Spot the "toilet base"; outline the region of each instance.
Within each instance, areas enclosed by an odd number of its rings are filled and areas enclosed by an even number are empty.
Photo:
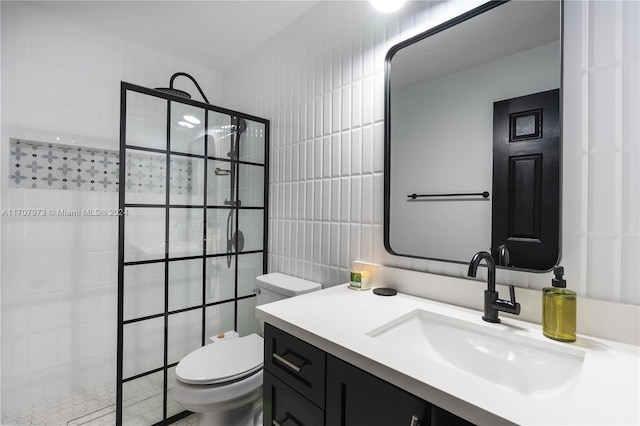
[[[253,407],[241,406],[222,412],[211,412],[201,413],[200,426],[262,426],[262,397],[251,406]]]

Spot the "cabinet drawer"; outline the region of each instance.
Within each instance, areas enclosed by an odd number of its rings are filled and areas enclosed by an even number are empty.
[[[263,423],[265,426],[280,425],[285,426],[289,425],[310,426],[324,426],[324,412],[318,407],[310,402],[270,373],[265,371],[264,374]]]
[[[317,348],[270,325],[265,323],[264,340],[264,346],[265,350],[264,361],[265,370],[271,373],[297,391],[319,407],[324,409],[325,381],[325,353]]]

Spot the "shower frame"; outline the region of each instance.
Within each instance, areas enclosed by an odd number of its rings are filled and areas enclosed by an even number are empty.
[[[116,416],[116,425],[123,425],[123,388],[125,383],[156,373],[163,372],[162,401],[162,420],[152,425],[167,425],[187,416],[191,412],[185,411],[168,416],[167,410],[168,380],[169,369],[176,366],[177,362],[168,363],[168,323],[170,315],[196,310],[202,310],[201,343],[202,347],[207,343],[205,310],[210,307],[233,302],[234,312],[234,330],[238,329],[238,301],[255,298],[255,293],[249,295],[239,296],[238,292],[239,276],[238,260],[241,255],[262,253],[262,273],[267,273],[268,211],[269,141],[270,127],[269,120],[148,88],[121,81],[119,192],[119,212],[124,213],[130,208],[153,208],[165,210],[164,257],[150,260],[125,261],[126,214],[120,214],[119,219],[118,252],[118,306]],[[211,209],[230,209],[234,215],[233,235],[238,235],[240,210],[262,210],[262,230],[263,234],[261,250],[233,251],[234,273],[234,298],[207,302],[206,291],[207,282],[206,265],[207,259],[228,256],[228,252],[224,253],[207,254],[207,212]],[[209,131],[209,111],[229,116],[233,123],[240,119],[249,120],[263,125],[264,155],[263,163],[244,161],[236,157],[223,158],[210,155],[208,145],[211,139]],[[227,162],[238,170],[241,165],[260,166],[264,167],[263,180],[263,207],[243,206],[238,202],[240,189],[239,185],[240,173],[235,173],[234,189],[230,205],[220,206],[210,206],[207,202],[208,166],[210,161],[222,161]],[[126,266],[148,264],[152,263],[164,264],[164,312],[132,319],[125,319],[124,301],[125,289],[124,271]],[[156,318],[164,318],[164,365],[130,377],[124,377],[124,335],[125,325]],[[127,95],[131,92],[166,100],[167,104],[167,116],[166,145],[164,150],[127,144]],[[126,167],[127,153],[129,149],[140,152],[166,156],[165,204],[126,203],[125,199],[126,193]],[[170,227],[169,218],[170,208],[201,208],[203,212],[203,244],[202,253],[196,256],[170,258]],[[171,151],[171,107],[175,102],[203,109],[205,113],[203,155]],[[202,259],[202,298],[199,304],[173,311],[169,311],[169,262],[173,261]],[[189,158],[202,159],[204,164],[203,201],[201,205],[174,205],[170,203],[171,188],[170,184],[171,166],[170,159],[175,156]],[[238,138],[236,142],[237,151],[240,151],[241,142]]]

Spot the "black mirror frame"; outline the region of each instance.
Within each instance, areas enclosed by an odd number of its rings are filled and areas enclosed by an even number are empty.
[[[396,253],[390,245],[390,218],[391,178],[390,174],[391,164],[391,114],[390,110],[391,100],[391,61],[396,53],[402,49],[495,8],[511,1],[512,0],[492,0],[473,9],[399,43],[391,47],[385,56],[384,73],[384,196],[383,239],[385,249],[390,255],[459,264],[467,264],[468,262],[455,260],[427,257],[409,254]],[[564,0],[559,0],[560,6],[560,128],[560,137],[559,206],[560,213],[559,224],[558,255],[556,266],[560,263],[562,255],[562,231],[563,167],[562,163],[563,153],[563,80],[564,58]],[[548,270],[535,270],[513,267],[495,266],[498,268],[513,271],[521,271],[535,273],[545,273],[551,271],[553,267]]]

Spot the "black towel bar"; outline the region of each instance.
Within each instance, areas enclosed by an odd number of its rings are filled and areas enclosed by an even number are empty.
[[[488,191],[485,191],[481,193],[462,193],[440,194],[426,194],[418,195],[414,193],[407,196],[409,198],[410,198],[414,200],[420,197],[446,197],[469,196],[482,196],[482,198],[488,198],[490,194]]]

